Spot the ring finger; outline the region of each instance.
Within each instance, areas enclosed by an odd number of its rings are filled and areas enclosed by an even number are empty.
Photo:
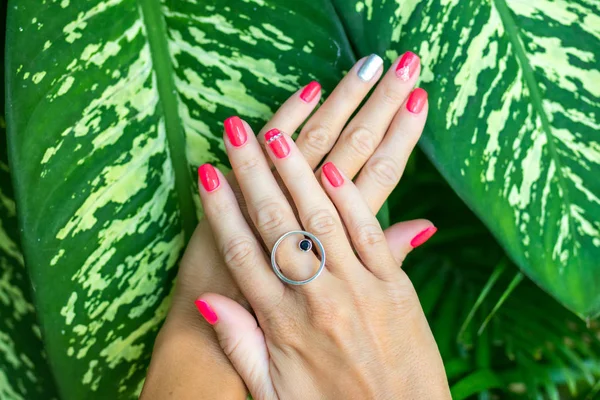
[[[313,170],[320,164],[323,158],[331,149],[336,142],[340,133],[353,113],[380,77],[382,72],[383,60],[378,56],[374,54],[358,61],[339,83],[323,104],[306,123],[297,139],[296,144]],[[285,124],[269,124],[268,129],[263,132],[275,127],[284,132],[288,132]]]

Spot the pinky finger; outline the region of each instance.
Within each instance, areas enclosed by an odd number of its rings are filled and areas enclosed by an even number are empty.
[[[406,257],[413,249],[422,245],[434,235],[437,229],[430,221],[423,219],[417,219],[415,220],[405,221],[397,223],[387,228],[384,232],[388,245],[396,262],[401,265]]]
[[[331,161],[323,165],[321,178],[325,189],[338,211],[347,230],[355,250],[366,268],[378,278],[387,281],[397,276],[398,266],[389,248],[382,228],[358,189],[348,177],[344,176]]]
[[[277,398],[269,373],[269,357],[263,332],[258,326],[254,317],[242,306],[230,298],[215,293],[206,293],[201,296],[195,302],[196,307],[202,316],[214,329],[222,349],[233,365],[255,399],[266,399]]]

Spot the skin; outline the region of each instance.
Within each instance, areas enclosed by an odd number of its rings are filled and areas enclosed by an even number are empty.
[[[347,121],[382,74],[381,70],[368,82],[361,81],[356,75],[363,58],[344,78],[323,104],[304,125],[295,145],[289,139],[296,162],[293,171],[285,170],[262,145],[265,132],[274,127],[287,133],[296,131],[318,103],[320,94],[308,103],[300,100],[301,89],[287,100],[255,139],[247,123],[248,141],[236,149],[224,138],[235,176],[220,177],[220,188],[210,193],[200,190],[207,219],[200,222],[182,258],[171,309],[156,341],[141,399],[170,398],[184,399],[212,398],[245,399],[249,388],[257,398],[293,398],[294,390],[302,390],[332,398],[352,382],[365,382],[356,393],[373,394],[375,389],[399,394],[394,387],[400,372],[406,387],[416,389],[405,397],[424,389],[416,384],[428,378],[445,398],[447,386],[438,352],[410,282],[398,266],[411,249],[410,240],[433,224],[426,219],[399,223],[381,232],[373,216],[399,181],[408,158],[422,131],[427,113],[427,103],[421,112],[413,114],[406,110],[406,99],[418,78],[419,68],[406,82],[395,73],[397,59],[367,101],[351,121]],[[247,263],[234,269],[236,254],[226,243],[235,243],[235,232],[244,232],[253,245],[253,266],[261,259],[257,255],[270,250],[275,240],[284,232],[303,226],[320,237],[324,236],[318,225],[305,220],[307,204],[327,205],[330,220],[335,220],[335,237],[327,241],[327,270],[316,281],[297,290],[283,286],[267,265],[251,269],[259,274],[248,273]],[[321,175],[320,164],[332,161],[344,177],[344,197],[361,206],[362,225],[346,219],[332,187]],[[367,251],[345,237],[356,237],[358,226],[369,226],[374,232],[360,234],[383,259],[368,264],[362,256]],[[193,304],[198,295],[217,312],[218,321],[213,327],[200,318]],[[372,371],[358,367],[378,361],[390,367],[395,375],[389,379],[378,378]],[[373,347],[376,337],[347,336],[337,341],[335,327],[343,327],[353,334],[383,332],[385,339]],[[305,345],[334,356],[321,365],[316,358],[302,358],[300,347]],[[227,236],[215,217],[224,211],[236,216],[229,224],[231,237]],[[339,351],[352,348],[343,343],[371,343],[369,350],[362,355]],[[279,366],[300,375],[285,374],[271,380],[268,371]],[[272,314],[273,304],[285,299],[284,316]],[[347,308],[346,320],[336,321],[330,310]],[[250,330],[253,342],[246,348],[238,333]],[[291,247],[281,249],[282,255],[298,260],[298,253]],[[321,302],[325,284],[332,284],[331,299]],[[315,260],[306,257],[300,264],[306,269],[313,267]],[[295,336],[287,334],[297,327],[288,321],[303,321]],[[265,370],[265,356],[279,361]],[[298,192],[311,193],[319,198],[301,199]],[[345,259],[342,254],[353,254],[355,249],[361,258]],[[251,304],[261,328],[247,311]],[[291,346],[285,340],[293,340],[295,353],[283,351]],[[338,343],[341,347],[322,348],[323,343]],[[352,302],[361,304],[360,310],[345,307]],[[356,279],[365,281],[363,286],[351,286]],[[325,373],[328,369],[336,372],[334,380]],[[269,168],[274,163],[278,173],[273,175]],[[287,380],[298,383],[299,388],[286,384]],[[241,343],[242,354],[232,351]],[[331,198],[327,199],[319,180]],[[305,328],[316,325],[318,332]],[[267,283],[270,290],[258,289]],[[293,271],[283,271],[293,279]],[[316,189],[306,191],[307,183]],[[325,387],[336,380],[336,387]],[[391,321],[403,321],[392,326]],[[382,270],[375,275],[372,269]]]

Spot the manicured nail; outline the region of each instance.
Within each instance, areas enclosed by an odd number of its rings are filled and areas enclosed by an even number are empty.
[[[428,96],[426,90],[419,88],[415,88],[410,95],[406,106],[408,110],[412,113],[416,114],[420,112],[423,108],[427,100]]]
[[[210,192],[216,189],[220,185],[219,179],[217,173],[215,169],[212,165],[208,164],[204,164],[198,168],[198,175],[203,187],[206,191]]]
[[[411,247],[415,248],[421,245],[431,238],[437,231],[437,228],[434,226],[432,226],[427,228],[419,233],[412,239],[410,243]]]
[[[328,162],[322,166],[322,170],[325,175],[332,186],[337,187],[341,186],[345,182],[341,174],[335,165],[331,162]]]
[[[202,300],[196,300],[195,303],[196,306],[201,315],[202,315],[209,324],[214,325],[218,320],[218,318],[216,314],[213,310],[208,303]]]
[[[309,103],[315,98],[321,89],[321,85],[317,82],[316,81],[312,81],[303,89],[300,95],[300,97],[304,102]]]
[[[276,157],[281,159],[286,157],[290,152],[290,148],[288,144],[284,133],[277,129],[270,129],[265,135],[265,142],[270,148]]]
[[[376,74],[381,66],[384,64],[382,58],[375,54],[371,54],[364,62],[360,68],[357,74],[360,79],[366,82],[370,81]]]
[[[409,51],[405,53],[400,60],[396,68],[396,75],[403,81],[407,81],[413,76],[417,69],[419,62],[419,57],[415,54]]]
[[[247,138],[246,131],[241,119],[237,116],[233,116],[224,120],[224,126],[229,140],[233,146],[238,147],[242,145],[246,142]]]

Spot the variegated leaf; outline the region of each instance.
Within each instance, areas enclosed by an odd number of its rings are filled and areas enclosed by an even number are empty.
[[[6,149],[6,128],[4,116],[4,98],[0,98],[0,317],[0,400],[25,400],[41,398],[56,399],[57,395],[51,372],[46,359],[31,294],[31,286],[24,263],[19,243],[19,232],[12,186],[8,164],[8,155]],[[4,93],[3,80],[0,84],[0,93]],[[3,33],[0,33],[0,42],[4,43]],[[3,73],[4,66],[2,62],[0,69]],[[0,51],[4,47],[0,43]]]
[[[365,54],[376,50],[391,60],[407,49],[420,54],[424,65],[420,84],[430,93],[430,114],[422,147],[455,190],[486,224],[513,259],[527,275],[571,310],[586,318],[600,314],[600,136],[600,2],[587,0],[501,0],[474,2],[455,0],[359,1],[335,0],[354,47]]]
[[[46,346],[61,393],[64,399],[131,398],[139,394],[155,335],[165,315],[178,258],[199,213],[194,177],[196,166],[207,161],[226,166],[222,135],[222,119],[237,113],[255,125],[267,118],[279,103],[313,76],[330,88],[355,61],[332,6],[326,1],[302,3],[252,1],[234,2],[227,6],[221,1],[183,1],[125,0],[53,1],[13,0],[9,5],[9,132],[16,184],[16,195],[28,269],[36,289],[36,302]]]
[[[340,0],[330,1],[248,0],[121,0],[53,1],[13,0],[9,5],[9,126],[19,215],[28,267],[34,283],[43,333],[61,392],[66,399],[133,397],[139,390],[155,333],[166,311],[177,259],[199,213],[192,176],[196,165],[209,161],[226,167],[220,121],[235,112],[256,125],[270,115],[278,102],[313,77],[330,89],[357,57],[375,50],[392,58],[407,48],[418,51],[425,65],[422,82],[431,94],[431,114],[423,146],[457,191],[484,220],[524,270],[561,301],[584,316],[599,312],[597,264],[598,244],[591,234],[598,230],[598,181],[591,178],[597,163],[597,115],[591,110],[598,105],[593,68],[599,44],[591,5],[562,6],[560,2],[528,11],[523,3],[442,1]],[[572,63],[559,63],[565,56]]]

